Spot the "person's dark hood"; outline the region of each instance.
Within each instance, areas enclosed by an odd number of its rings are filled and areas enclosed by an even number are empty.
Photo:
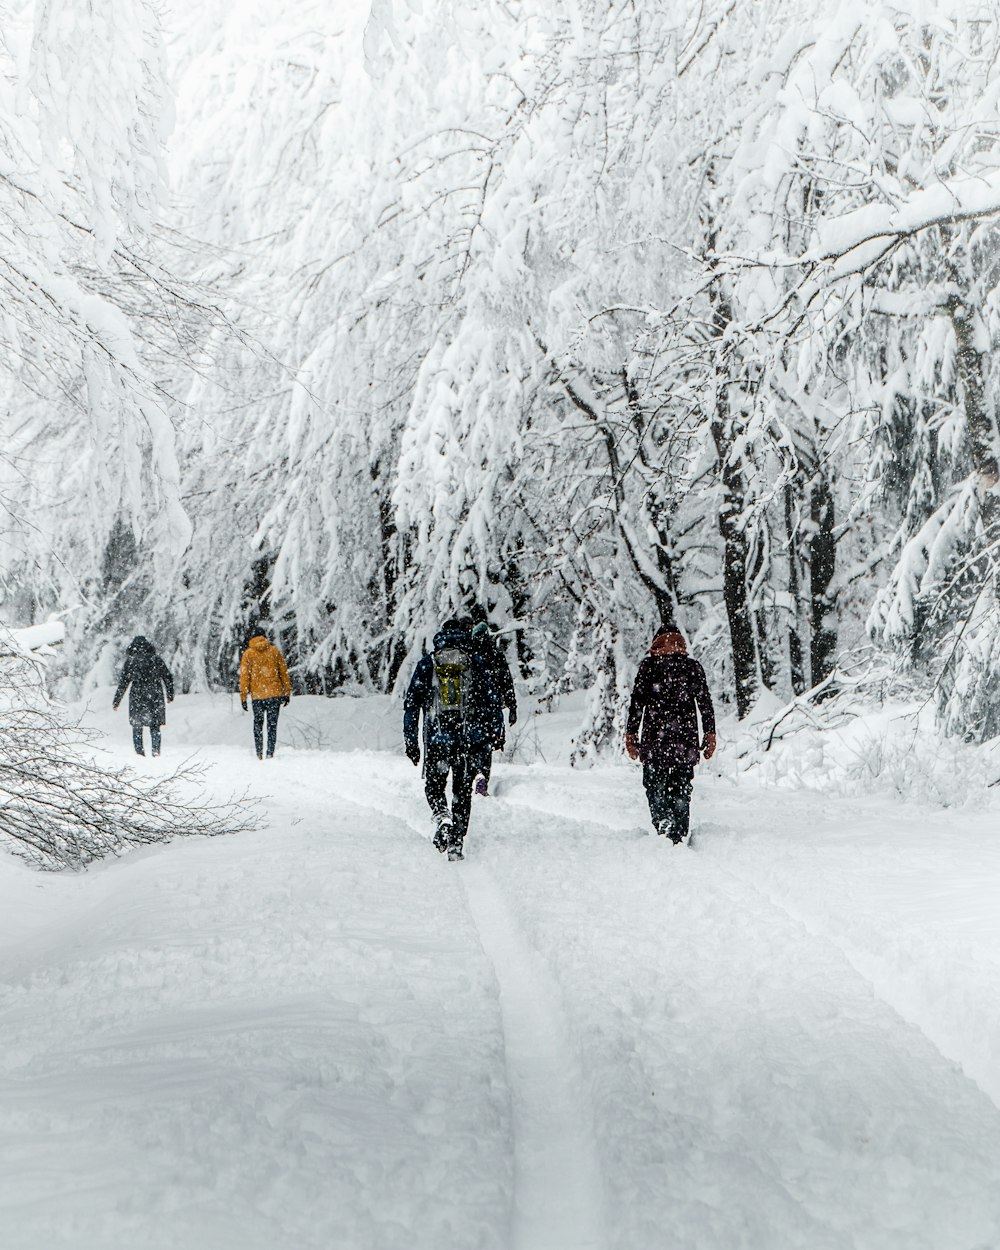
[[[471,637],[467,627],[456,621],[447,621],[434,636],[433,645],[435,650],[451,646],[471,647]]]
[[[153,655],[156,653],[154,647],[145,636],[139,635],[134,637],[127,649],[127,653],[133,655]]]

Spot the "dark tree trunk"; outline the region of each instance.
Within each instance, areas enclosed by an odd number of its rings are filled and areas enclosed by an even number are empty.
[[[733,463],[731,452],[735,439],[735,422],[731,415],[728,395],[722,390],[719,395],[711,429],[718,456],[723,491],[719,517],[719,530],[723,543],[723,595],[731,639],[737,713],[742,720],[752,708],[759,690],[756,637],[753,616],[747,591],[748,545],[742,518],[745,502],[745,483],[739,466]]]
[[[372,679],[387,691],[392,691],[406,654],[406,649],[402,639],[393,632],[395,616],[398,604],[397,587],[399,554],[398,535],[392,505],[381,479],[381,463],[376,461],[370,470],[379,516],[379,530],[382,567],[377,580],[381,583],[372,587],[372,601],[381,605],[387,640],[370,655],[368,663]]]
[[[799,563],[795,540],[793,517],[793,488],[791,482],[785,487],[784,502],[785,527],[789,564],[789,591],[794,607],[792,622],[789,627],[788,638],[790,673],[792,688],[795,695],[802,695],[807,688],[804,660],[804,650],[799,628],[800,599],[801,589],[799,575]],[[800,479],[796,478],[797,489]]]
[[[745,421],[733,414],[729,388],[732,383],[725,364],[722,345],[733,320],[731,306],[720,282],[717,278],[711,285],[709,295],[712,311],[712,330],[718,354],[715,364],[715,407],[711,417],[711,433],[717,454],[722,493],[718,522],[723,545],[723,597],[731,639],[737,714],[741,720],[750,712],[758,695],[760,686],[757,639],[747,580],[750,553],[743,516],[747,497],[747,486],[740,462],[732,454],[738,438],[744,431]],[[715,248],[714,230],[710,227],[705,241],[710,253]],[[710,169],[709,180],[714,180]]]
[[[759,682],[767,689],[773,689],[775,682],[775,667],[768,641],[767,621],[763,605],[758,601],[753,614],[755,630],[754,634]],[[766,554],[766,542],[758,532],[750,557],[751,565],[748,575],[748,581],[750,588],[758,586],[765,566]]]
[[[810,547],[811,682],[814,687],[823,681],[834,669],[836,656],[837,634],[832,625],[834,604],[830,590],[836,567],[836,539],[834,531],[834,504],[829,482],[820,474],[811,485],[810,512],[812,527]]]
[[[678,596],[676,575],[670,546],[669,515],[663,506],[654,504],[646,507],[645,514],[656,536],[650,555],[657,576],[651,576],[639,564],[630,548],[630,554],[636,571],[654,600],[658,621],[664,623],[675,621]],[[647,424],[642,407],[640,394],[628,375],[627,368],[621,371],[626,402],[636,440],[637,460],[646,472],[647,478],[653,475],[647,452]]]
[[[977,315],[962,298],[956,295],[949,299],[946,306],[957,340],[958,375],[973,463],[976,471],[986,486],[995,486],[998,480],[997,432],[986,402],[984,374],[984,354],[978,350],[975,340]]]
[[[954,295],[946,302],[946,308],[956,336],[958,376],[972,460],[980,485],[980,505],[984,524],[993,536],[1000,523],[1000,497],[994,488],[1000,479],[998,460],[1000,438],[986,400],[985,357],[976,344],[976,323],[980,316],[960,295]]]
[[[516,542],[515,549],[507,558],[504,579],[505,585],[511,601],[511,610],[516,621],[522,621],[531,607],[531,597],[520,566],[520,561],[524,547],[523,540],[519,537]],[[518,625],[514,632],[515,649],[518,667],[523,679],[530,675],[534,653],[525,630]]]

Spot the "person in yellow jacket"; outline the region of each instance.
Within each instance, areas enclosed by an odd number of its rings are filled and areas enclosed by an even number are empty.
[[[278,719],[281,706],[289,704],[291,693],[291,686],[285,660],[279,649],[270,643],[263,634],[252,637],[240,661],[240,696],[242,709],[246,712],[248,695],[252,701],[254,738],[257,758],[263,758],[263,729],[265,717],[267,722],[267,758],[273,757],[275,751]]]

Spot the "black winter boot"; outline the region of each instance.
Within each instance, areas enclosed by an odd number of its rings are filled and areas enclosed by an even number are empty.
[[[452,820],[449,812],[446,810],[435,813],[436,830],[433,840],[433,845],[439,852],[443,853],[447,850],[452,839]]]

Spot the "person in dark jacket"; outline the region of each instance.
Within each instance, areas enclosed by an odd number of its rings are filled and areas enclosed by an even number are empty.
[[[404,698],[403,733],[406,755],[415,766],[421,763],[420,722],[421,714],[425,794],[436,824],[434,845],[440,852],[448,851],[449,859],[461,859],[469,821],[476,762],[483,749],[495,749],[503,740],[503,724],[499,703],[484,661],[474,652],[470,632],[463,622],[453,618],[446,621],[433,639],[433,651],[418,660]],[[452,803],[450,811],[445,793],[450,772],[452,781]]]
[[[143,728],[149,726],[152,756],[159,756],[161,747],[161,727],[166,723],[165,702],[173,702],[174,688],[171,673],[148,640],[142,635],[133,638],[127,649],[124,664],[112,705],[116,710],[129,687],[129,720],[132,726],[134,747],[137,754],[144,755]]]
[[[642,761],[644,786],[655,831],[677,844],[687,838],[694,768],[702,754],[707,761],[716,750],[716,729],[713,705],[702,665],[687,654],[686,642],[673,623],[661,626],[653,640],[649,654],[641,661],[634,685],[627,718],[625,744],[629,757]]]
[[[510,667],[490,633],[487,621],[480,621],[470,629],[474,652],[482,658],[489,673],[493,688],[500,707],[508,710],[508,725],[514,726],[517,718],[516,697],[513,679]],[[501,750],[505,747],[505,735],[496,747],[487,743],[476,758],[475,794],[487,797],[494,749]]]

